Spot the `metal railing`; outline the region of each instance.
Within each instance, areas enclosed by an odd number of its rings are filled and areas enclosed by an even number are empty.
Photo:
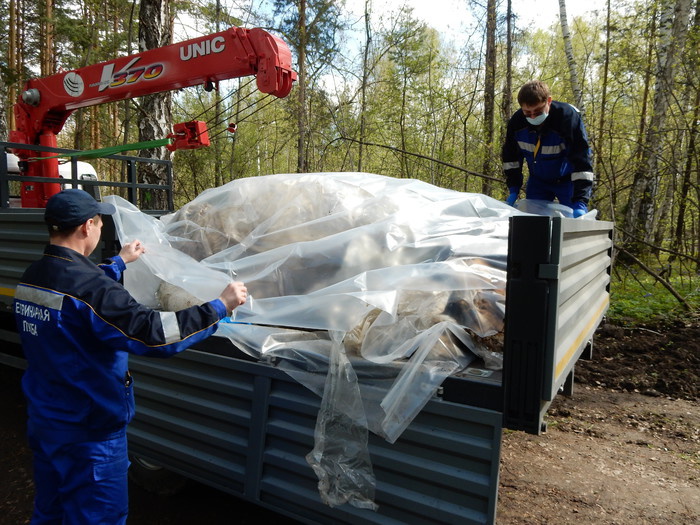
[[[61,148],[51,148],[20,143],[0,142],[0,146],[3,152],[10,152],[14,149],[20,149],[41,152],[41,153],[70,154],[71,178],[60,178],[60,184],[81,185],[88,188],[98,188],[103,187],[124,189],[129,202],[137,205],[138,192],[145,190],[165,191],[166,195],[167,210],[150,209],[145,211],[156,214],[168,213],[174,209],[172,161],[114,154],[101,157],[123,163],[125,167],[125,182],[84,179],[79,177],[78,162],[79,156],[72,155],[81,151]],[[8,173],[7,155],[0,155],[0,208],[9,208],[11,199],[10,182],[15,181],[19,182],[58,183],[57,179],[52,177],[38,177],[19,174],[13,175]],[[138,182],[137,169],[138,164],[160,164],[166,166],[166,182],[162,184],[151,184]]]

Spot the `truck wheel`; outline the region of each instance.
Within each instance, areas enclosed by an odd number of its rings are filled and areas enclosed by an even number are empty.
[[[129,479],[137,485],[150,492],[160,495],[172,495],[181,492],[185,487],[188,481],[185,477],[170,471],[163,467],[135,455],[130,455],[129,457],[131,464],[129,471]]]

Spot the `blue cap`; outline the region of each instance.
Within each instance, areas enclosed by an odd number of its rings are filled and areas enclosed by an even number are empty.
[[[45,210],[44,218],[45,222],[57,230],[66,230],[82,224],[91,218],[97,215],[111,215],[116,212],[116,208],[111,204],[96,201],[91,195],[83,190],[77,189],[66,189],[52,196],[48,201]]]

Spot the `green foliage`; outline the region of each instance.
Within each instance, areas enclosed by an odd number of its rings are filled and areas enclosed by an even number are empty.
[[[179,13],[186,13],[191,17],[199,22],[203,23],[204,31],[211,32],[222,31],[233,26],[243,26],[243,21],[228,11],[220,2],[210,1],[204,1],[200,3],[194,3],[186,1],[177,2],[172,8]]]
[[[628,268],[620,272],[615,272],[611,284],[611,290],[610,294],[611,302],[607,316],[612,323],[623,325],[658,324],[697,315],[700,310],[700,277],[689,275],[677,275],[669,280],[672,286],[691,307],[689,312],[669,291],[652,276],[632,268]]]
[[[306,0],[306,23],[303,36],[299,26],[299,13],[298,2],[293,0],[274,0],[274,25],[285,37],[286,42],[296,50],[299,56],[298,47],[302,40],[306,43],[305,52],[310,63],[314,69],[322,69],[329,65],[338,51],[340,43],[337,37],[342,26],[341,3],[331,0]]]

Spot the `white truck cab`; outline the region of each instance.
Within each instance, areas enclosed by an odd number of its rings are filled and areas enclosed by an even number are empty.
[[[77,184],[68,181],[73,178],[72,176],[72,161],[59,163],[59,176],[68,182],[61,182],[62,189],[75,187],[85,190],[98,200],[100,200],[100,186]],[[77,161],[77,179],[83,181],[89,180],[94,181],[98,180],[97,174],[95,168],[89,163],[82,161]],[[21,207],[20,188],[20,182],[16,181],[10,181],[9,185],[10,189],[10,207]],[[11,153],[6,153],[7,163],[7,173],[10,175],[20,175],[19,158],[15,155]]]

